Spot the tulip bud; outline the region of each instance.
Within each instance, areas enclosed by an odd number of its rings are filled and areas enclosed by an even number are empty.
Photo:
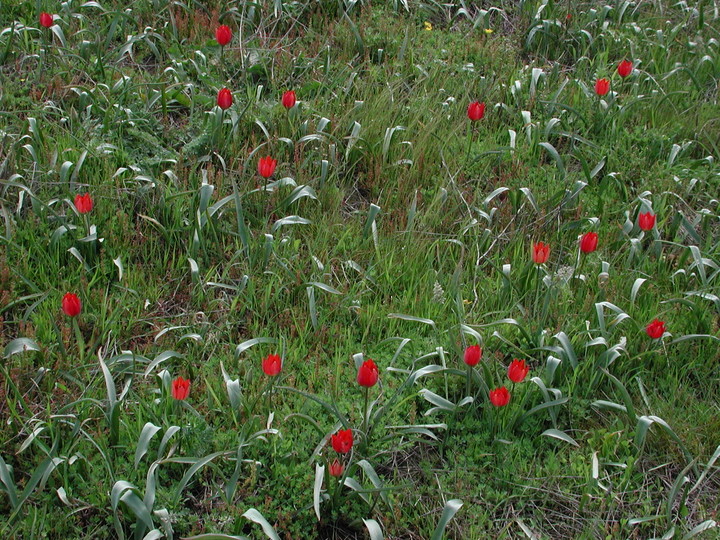
[[[220,25],[216,30],[215,34],[216,40],[221,47],[223,47],[229,43],[232,39],[232,31],[229,26],[225,25]]]
[[[233,102],[232,94],[230,90],[226,88],[222,88],[218,93],[217,98],[217,104],[221,109],[225,110],[232,106]]]

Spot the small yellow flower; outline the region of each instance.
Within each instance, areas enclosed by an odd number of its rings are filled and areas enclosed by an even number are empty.
[[[432,24],[430,22],[426,21],[425,23],[424,21],[424,29],[427,31],[431,31],[433,28]]]
[[[488,34],[488,35],[493,33],[494,31],[493,29],[489,28],[488,28],[483,31],[487,34]]]

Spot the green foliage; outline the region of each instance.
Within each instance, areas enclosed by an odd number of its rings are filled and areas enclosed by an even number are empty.
[[[378,538],[625,537],[698,537],[716,532],[720,243],[718,82],[720,76],[719,13],[710,2],[502,2],[492,7],[466,3],[316,1],[245,3],[155,1],[129,4],[106,2],[0,2],[0,352],[0,537]],[[379,383],[366,391],[356,384],[358,362],[369,357],[380,367]],[[340,428],[354,430],[353,452],[338,455],[327,440]],[[506,369],[514,358],[525,358],[531,370],[524,382],[510,383]],[[60,302],[66,292],[78,293],[83,309],[74,319],[63,313]],[[590,230],[599,234],[598,251],[580,254],[577,239]],[[212,36],[217,24],[230,24],[234,39],[221,51]],[[171,384],[178,375],[192,380],[188,399],[174,400]],[[269,353],[282,356],[281,374],[265,376],[261,362]],[[463,351],[476,343],[485,350],[479,366],[467,368]],[[507,406],[493,407],[488,392],[505,385],[512,395]],[[475,99],[486,104],[484,119],[470,123],[465,110]],[[534,264],[531,246],[541,240],[551,247],[547,262]],[[258,175],[259,157],[279,160],[271,179]],[[216,106],[217,91],[230,88],[235,103],[225,111]],[[666,324],[663,336],[651,339],[645,326],[657,317]],[[89,192],[94,209],[81,215],[73,198]],[[299,102],[289,111],[280,104],[283,91],[293,89]],[[656,214],[655,227],[641,231],[639,213]],[[55,10],[51,29],[38,24],[41,9]],[[611,92],[598,97],[594,81],[608,77]],[[622,59],[634,62],[628,78],[616,73]],[[344,468],[339,478],[329,474],[336,457]]]

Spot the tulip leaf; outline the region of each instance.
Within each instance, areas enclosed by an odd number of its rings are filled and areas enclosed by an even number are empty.
[[[204,533],[206,534],[197,535],[189,537],[184,537],[184,540],[249,540],[248,537],[242,536],[229,535],[217,533]]]
[[[296,215],[292,215],[276,220],[271,229],[274,234],[280,227],[287,225],[309,224],[313,223],[309,220]]]
[[[136,469],[143,456],[147,453],[149,444],[151,440],[157,432],[161,430],[161,427],[155,425],[148,421],[144,426],[141,432],[135,454],[134,465]]]
[[[16,489],[10,467],[5,462],[0,455],[0,482],[4,485],[11,507],[15,510],[18,506],[18,501]]]
[[[256,508],[251,508],[245,512],[242,516],[251,521],[260,525],[261,525],[262,529],[266,536],[272,540],[280,540],[280,538],[272,526],[262,514]]]
[[[430,540],[442,540],[443,538],[444,532],[448,524],[457,512],[463,505],[462,499],[451,499],[446,502],[441,517],[435,530]]]
[[[409,315],[394,313],[390,313],[392,314],[388,314],[388,318],[394,318],[414,322],[418,322],[429,325],[435,328],[435,322],[429,318],[425,318],[417,317]]]
[[[357,493],[365,502],[365,503],[370,504],[370,498],[367,494],[372,492],[372,490],[365,490],[359,482],[353,478],[349,476],[345,478],[344,485],[348,487]]]
[[[565,397],[540,404],[534,407],[521,416],[516,422],[516,426],[520,426],[525,420],[533,415],[538,412],[545,409],[558,406],[563,404],[569,401],[569,398]]]
[[[319,522],[321,520],[320,509],[321,490],[324,477],[325,468],[324,465],[320,465],[319,463],[316,463],[315,479],[314,483],[313,494],[313,506],[317,517]]]
[[[385,488],[383,484],[372,465],[367,461],[363,459],[356,464],[361,467],[369,480],[378,491],[380,497],[390,509],[392,506],[386,492],[387,490],[393,488]]]
[[[40,351],[41,349],[39,345],[34,340],[27,338],[16,338],[7,344],[4,350],[4,358],[8,358],[16,354],[28,351]]]
[[[701,533],[713,528],[717,527],[718,523],[712,519],[708,519],[695,527],[685,535],[684,535],[682,540],[688,540],[696,536]]]
[[[579,447],[579,443],[565,432],[557,429],[546,429],[541,435],[550,437],[562,440],[574,446]]]
[[[368,213],[367,219],[365,225],[363,229],[363,238],[368,238],[375,220],[381,209],[380,207],[374,204],[371,204]]]
[[[239,357],[244,351],[258,344],[277,344],[278,340],[275,338],[259,337],[261,338],[255,338],[245,341],[237,346],[235,352],[235,358]]]
[[[161,363],[171,358],[176,358],[183,359],[184,355],[175,351],[169,350],[161,353],[156,356],[150,363],[146,369],[144,373],[144,377],[146,377]]]
[[[377,521],[373,519],[363,519],[364,524],[368,530],[370,536],[370,540],[383,540],[384,536],[381,528]]]
[[[196,472],[213,460],[222,455],[226,455],[227,451],[219,451],[195,460],[193,460],[192,466],[188,469],[175,489],[173,497],[173,506],[177,506],[181,499],[184,489]],[[177,462],[177,460],[170,459],[169,462]],[[181,462],[187,462],[185,460]]]

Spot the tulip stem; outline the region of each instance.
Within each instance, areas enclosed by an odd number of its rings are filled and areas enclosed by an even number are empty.
[[[465,394],[468,396],[470,395],[471,382],[472,370],[472,366],[468,365],[467,365],[466,386]]]
[[[369,435],[368,431],[369,415],[368,407],[369,397],[369,387],[365,387],[364,410],[363,426],[364,442],[365,451],[367,452],[369,445]]]
[[[467,166],[469,162],[472,143],[472,136],[473,132],[472,123],[468,123],[467,134],[467,150],[466,154],[465,165]]]
[[[72,322],[77,344],[80,363],[81,364],[84,362],[85,344],[83,336],[80,330],[79,325],[77,321],[77,317],[73,317]]]
[[[515,394],[514,390],[515,388],[515,382],[511,382],[510,397],[508,403],[502,408],[507,409],[503,413],[503,419],[501,433],[504,433],[508,426],[508,419],[510,402],[512,401]]]
[[[537,267],[536,275],[535,300],[533,308],[533,312],[537,317],[538,311],[539,300],[540,292],[540,287],[542,283],[542,278],[541,280],[540,274],[541,266],[537,264],[536,269]]]

